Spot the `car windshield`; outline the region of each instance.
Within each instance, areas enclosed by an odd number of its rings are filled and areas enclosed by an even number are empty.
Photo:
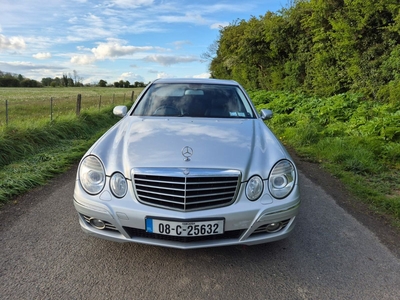
[[[232,85],[200,84],[188,83],[154,83],[147,91],[133,111],[133,116],[160,116],[193,117],[220,118],[255,118],[254,113],[252,108],[243,92],[238,86]]]

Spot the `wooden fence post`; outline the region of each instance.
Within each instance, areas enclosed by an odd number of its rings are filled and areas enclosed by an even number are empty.
[[[53,97],[51,97],[50,100],[50,107],[51,119],[51,123],[53,120]]]
[[[136,92],[132,91],[131,96],[131,102],[133,102],[134,98],[134,93]]]
[[[8,114],[8,100],[5,100],[6,114],[6,125],[8,125],[8,119],[9,121]]]
[[[76,115],[78,116],[80,115],[81,107],[81,94],[78,94],[77,96],[76,111]]]

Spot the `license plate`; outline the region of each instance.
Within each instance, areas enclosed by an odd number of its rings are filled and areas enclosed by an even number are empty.
[[[149,218],[146,218],[146,232],[174,236],[204,236],[222,234],[224,233],[224,220],[198,221],[188,221],[182,222]]]

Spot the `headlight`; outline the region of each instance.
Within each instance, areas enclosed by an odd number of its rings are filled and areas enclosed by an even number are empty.
[[[125,177],[120,173],[115,173],[111,176],[110,183],[110,188],[112,192],[116,197],[120,198],[124,197],[127,191],[127,183]]]
[[[283,198],[290,194],[294,186],[295,182],[295,169],[291,162],[286,160],[282,160],[275,165],[272,170],[269,179],[269,190],[272,196],[279,199]]]
[[[258,199],[261,195],[263,191],[263,180],[258,176],[254,176],[250,178],[251,179],[247,182],[246,189],[246,195],[249,200],[254,201]]]
[[[82,162],[80,166],[79,173],[79,178],[82,186],[88,194],[98,194],[103,188],[105,184],[105,172],[101,162],[97,157],[93,156],[87,156]]]

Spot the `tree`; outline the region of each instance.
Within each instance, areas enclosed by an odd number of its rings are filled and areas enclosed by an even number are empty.
[[[232,79],[237,80],[247,89],[285,90],[305,92],[319,96],[329,96],[350,91],[363,94],[373,99],[396,99],[396,94],[400,99],[398,84],[400,80],[399,58],[400,30],[400,7],[397,0],[294,0],[289,2],[289,6],[276,13],[268,12],[259,18],[253,17],[248,20],[238,20],[221,29],[219,38],[202,57],[211,60],[209,67],[212,78]]]
[[[68,76],[65,74],[63,74],[62,77],[62,85],[66,87],[68,87]]]
[[[41,82],[43,86],[50,86],[53,80],[52,78],[48,77],[46,78],[42,78]]]
[[[106,87],[107,85],[107,81],[101,79],[98,84],[100,87]]]
[[[40,83],[38,81],[26,78],[27,79],[23,79],[20,83],[20,86],[23,87],[40,87]]]
[[[67,80],[68,84],[67,86],[73,87],[74,86],[74,82],[72,78],[68,78]]]
[[[78,82],[79,78],[78,80],[78,72],[75,70],[73,70],[74,81],[74,85],[76,86]]]

